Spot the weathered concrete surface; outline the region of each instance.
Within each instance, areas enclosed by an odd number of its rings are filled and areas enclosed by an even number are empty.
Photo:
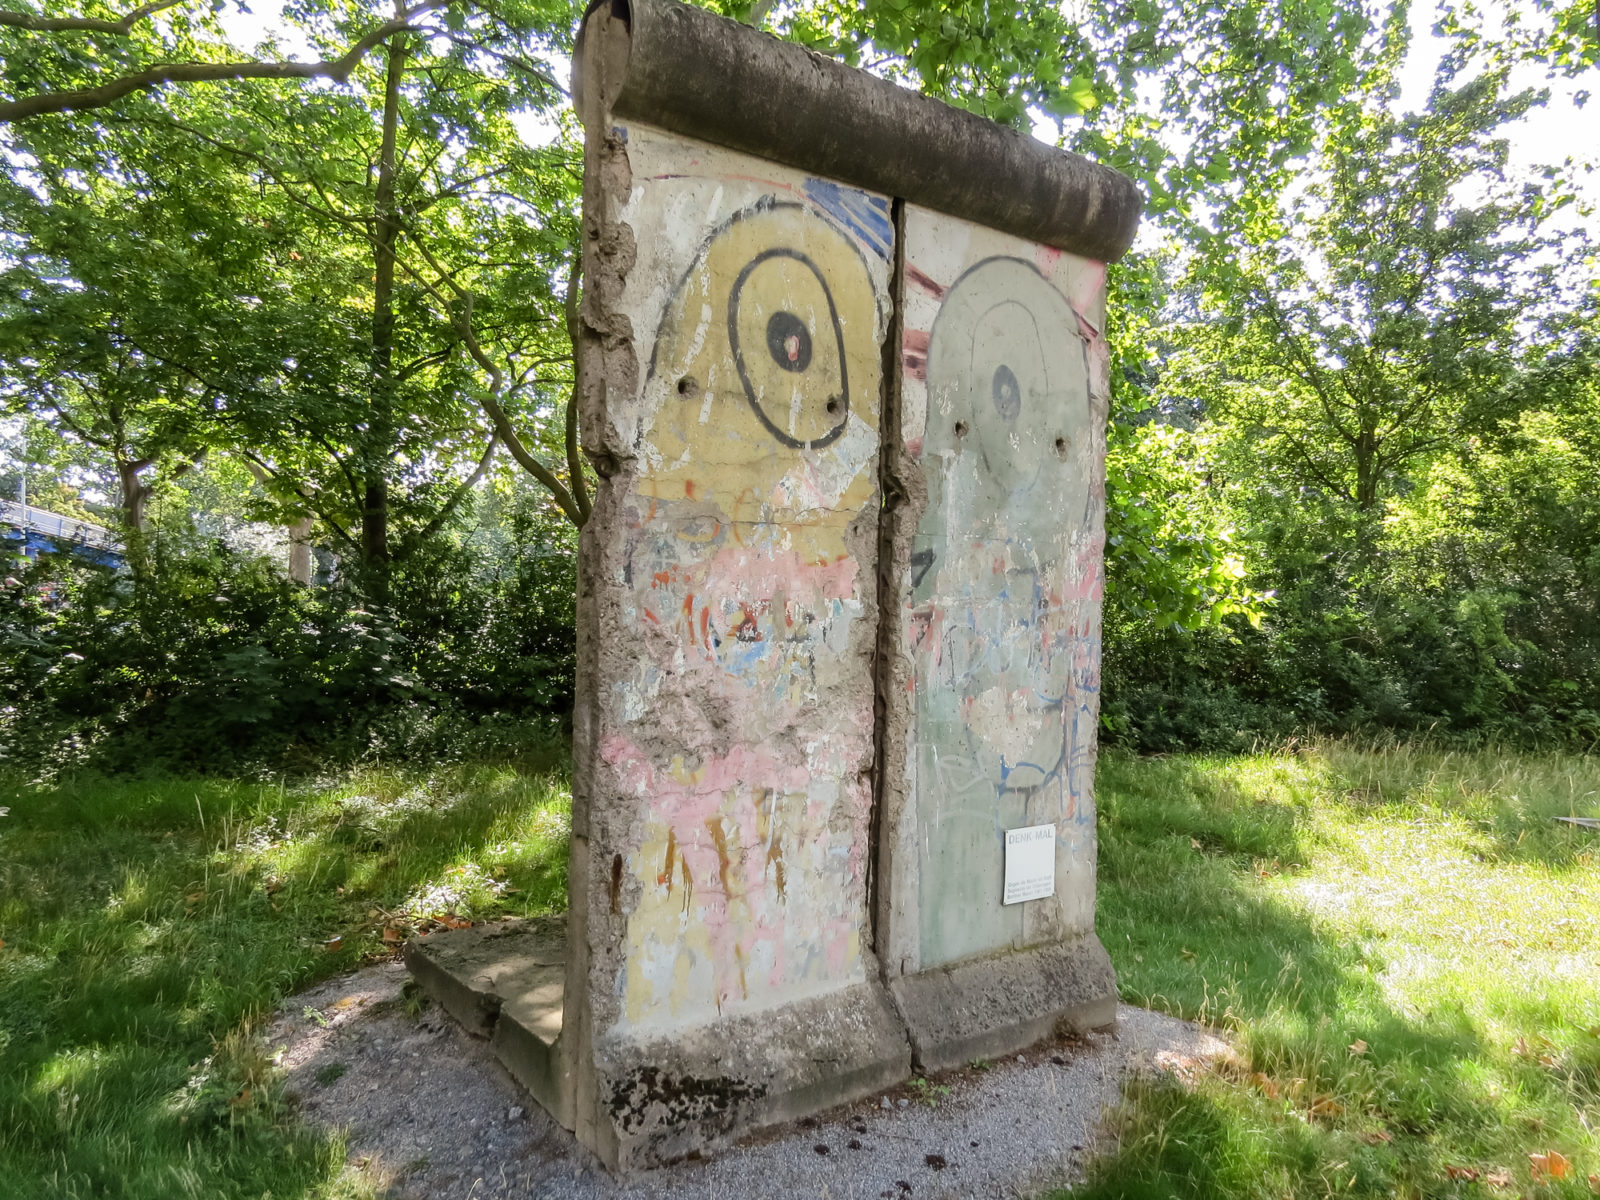
[[[489,1039],[493,1052],[507,1070],[562,1124],[571,1128],[570,1087],[564,1078],[557,1047],[562,1031],[564,994],[568,955],[564,919],[509,920],[412,939],[404,949],[404,961],[421,988],[474,1035]]]
[[[674,0],[600,0],[580,29],[579,66],[595,53],[609,62],[603,77],[582,81],[614,113],[918,204],[1091,258],[1112,262],[1126,251],[1137,230],[1143,200],[1133,182],[1117,172],[813,52]]]
[[[1093,934],[896,977],[890,987],[911,1036],[916,1064],[924,1071],[941,1071],[1013,1052],[1057,1036],[1086,1033],[1112,1023],[1117,1009],[1115,977],[1109,958]]]
[[[907,1070],[910,1052],[871,955],[866,889],[872,795],[878,432],[892,242],[887,199],[636,124],[618,125],[602,107],[586,103],[582,440],[603,478],[582,541],[572,860],[571,960],[563,1044],[574,1085],[576,1133],[610,1165],[627,1170],[718,1143],[738,1130],[857,1094]],[[582,64],[592,79],[605,79],[607,38],[589,39]]]
[[[1081,1026],[1108,1014],[1116,992],[1110,966],[1093,935],[1095,839],[1092,781],[1098,706],[1107,386],[1102,265],[907,204],[905,210],[899,409],[884,469],[893,504],[879,556],[886,590],[880,728],[883,757],[879,846],[878,948],[922,1064],[962,1061],[968,1045],[1024,1046],[1060,1019]],[[1056,829],[1056,894],[1021,904],[1002,905],[1005,830],[1037,824]],[[937,967],[982,963],[925,978]]]
[[[492,1033],[503,1005],[510,997],[527,997],[532,1003],[553,1007],[558,1020],[552,1033],[559,1036],[560,990],[567,957],[565,925],[561,917],[529,921],[507,920],[411,939],[403,949],[403,959],[420,986],[472,1034],[487,1037]]]

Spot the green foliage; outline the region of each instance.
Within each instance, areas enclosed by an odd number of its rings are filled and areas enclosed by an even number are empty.
[[[1582,239],[1561,238],[1552,223],[1571,198],[1559,188],[1507,179],[1507,129],[1539,99],[1531,92],[1505,97],[1503,71],[1457,80],[1455,65],[1445,65],[1425,113],[1394,117],[1380,104],[1355,102],[1339,115],[1307,169],[1303,186],[1237,232],[1201,240],[1194,263],[1199,312],[1179,330],[1183,346],[1164,384],[1168,392],[1197,399],[1241,429],[1253,458],[1265,451],[1302,492],[1372,510],[1418,464],[1505,413],[1508,384],[1528,350],[1556,342],[1582,305]]]
[[[1245,562],[1232,546],[1233,534],[1225,504],[1215,494],[1209,478],[1207,437],[1166,424],[1114,424],[1108,450],[1107,579],[1107,622],[1109,626],[1188,631],[1221,624],[1228,617],[1240,615],[1257,627],[1269,598],[1247,586]]]
[[[228,771],[261,764],[312,766],[318,761],[408,755],[435,757],[508,750],[559,732],[572,705],[574,546],[566,528],[515,495],[506,521],[472,540],[434,542],[395,573],[388,606],[370,606],[343,585],[313,590],[288,583],[274,564],[192,536],[152,538],[149,576],[140,579],[63,556],[47,556],[15,576],[0,612],[0,738],[9,759],[52,772],[88,763],[100,769]]]
[[[1333,109],[1301,183],[1270,205],[1232,211],[1164,271],[1147,272],[1146,294],[1165,302],[1171,322],[1145,331],[1154,356],[1126,361],[1124,397],[1152,406],[1113,430],[1109,530],[1135,533],[1133,550],[1112,543],[1104,709],[1108,735],[1143,750],[1237,750],[1302,731],[1396,730],[1470,742],[1492,739],[1589,747],[1600,737],[1600,636],[1591,553],[1600,529],[1590,500],[1595,392],[1595,258],[1588,238],[1557,223],[1576,203],[1558,175],[1517,178],[1508,167],[1507,132],[1540,97],[1506,94],[1503,66],[1472,75],[1463,59],[1446,59],[1425,112],[1398,116],[1383,85]],[[1184,594],[1224,611],[1231,596],[1203,582],[1229,552],[1242,562],[1249,588],[1272,603],[1207,624],[1176,620]],[[1144,466],[1161,443],[1135,422],[1146,417],[1196,448],[1161,471]],[[1146,603],[1116,577],[1122,570],[1154,599]]]
[[[286,994],[390,951],[381,938],[386,921],[405,926],[446,910],[473,920],[548,913],[564,905],[567,799],[560,758],[528,773],[478,767],[404,773],[368,770],[337,781],[292,788],[211,780],[114,782],[86,774],[53,786],[5,784],[0,796],[0,962],[0,1196],[168,1200],[172,1197],[354,1196],[371,1194],[346,1172],[342,1141],[309,1131],[285,1105],[278,1079],[255,1033]]]
[[[572,14],[565,4],[519,3],[485,10],[429,4],[403,13],[333,87],[268,77],[125,96],[109,106],[74,107],[4,126],[11,157],[0,194],[8,250],[0,291],[0,365],[6,409],[33,414],[89,448],[135,530],[154,491],[208,453],[233,452],[263,475],[283,523],[314,515],[320,541],[337,544],[375,600],[383,601],[390,568],[440,533],[505,445],[525,460],[568,458],[568,480],[542,477],[569,507],[581,467],[565,449],[563,410],[572,375],[563,301],[576,225],[572,145],[530,146],[521,133],[530,118],[548,121],[564,99],[543,58],[566,47]],[[90,83],[163,60],[250,60],[226,42],[219,12],[177,3],[113,31],[0,26],[0,51],[31,38],[17,61],[55,63],[42,74],[13,75],[12,94],[61,91],[75,72]],[[332,57],[394,16],[356,2],[288,7],[288,31]]]

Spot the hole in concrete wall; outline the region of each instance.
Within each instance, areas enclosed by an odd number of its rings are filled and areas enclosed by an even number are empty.
[[[954,429],[955,435],[959,438],[963,438],[967,435],[968,427],[965,422],[957,422]]]
[[[683,376],[677,383],[678,395],[689,400],[698,395],[701,389],[698,381],[693,376]]]
[[[1064,437],[1059,436],[1055,439],[1054,446],[1055,450],[1058,456],[1065,458],[1070,445],[1068,439]]]
[[[831,396],[827,401],[825,406],[826,412],[830,415],[836,415],[840,407],[840,399],[836,396]]]

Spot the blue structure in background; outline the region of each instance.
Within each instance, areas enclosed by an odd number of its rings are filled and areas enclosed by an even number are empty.
[[[14,501],[0,501],[0,540],[30,559],[36,559],[40,553],[65,551],[100,565],[119,567],[125,565],[125,556],[115,536],[105,528]]]

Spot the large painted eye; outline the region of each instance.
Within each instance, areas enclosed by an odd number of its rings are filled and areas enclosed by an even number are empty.
[[[998,414],[1005,420],[1013,421],[1021,410],[1021,391],[1016,375],[1008,365],[1003,363],[995,369],[992,382],[993,403]]]
[[[1028,261],[1000,256],[975,265],[952,286],[931,329],[927,375],[931,411],[941,416],[931,423],[925,445],[935,453],[946,447],[975,456],[984,505],[993,512],[1022,498],[1047,470],[1051,489],[1086,487],[1077,474],[1060,472],[1061,447],[1084,434],[1089,420],[1086,366],[1074,316],[1064,297]]]
[[[816,448],[828,445],[841,435],[848,419],[849,391],[842,330],[832,294],[820,268],[802,252],[782,247],[762,251],[741,270],[728,295],[728,332],[736,368],[748,402],[766,428],[784,445],[800,448]]]
[[[780,368],[788,371],[803,372],[809,367],[811,359],[811,335],[808,326],[791,312],[781,311],[772,315],[767,325],[767,341],[769,353]]]

